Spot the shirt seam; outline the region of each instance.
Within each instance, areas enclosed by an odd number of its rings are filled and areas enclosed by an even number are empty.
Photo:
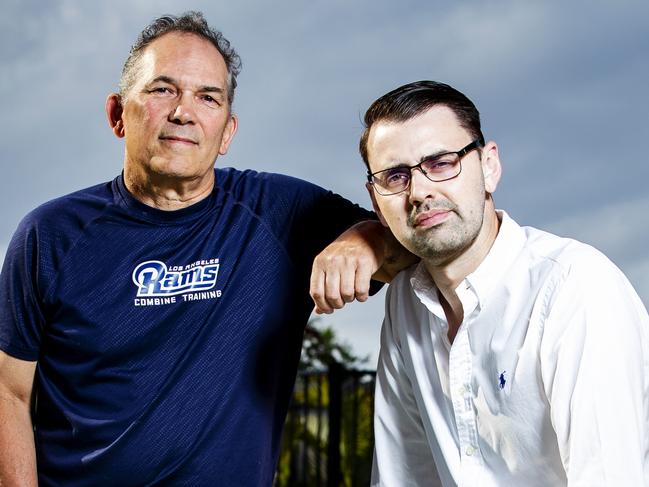
[[[294,269],[296,268],[296,264],[285,246],[273,230],[272,226],[267,222],[265,218],[252,209],[249,205],[245,203],[240,199],[230,190],[223,190],[223,194],[231,196],[234,200],[233,204],[241,207],[249,213],[253,217],[262,224],[265,229],[273,238],[275,242],[282,250],[285,256],[289,261]]]
[[[54,288],[59,279],[61,269],[65,267],[65,264],[73,250],[77,247],[89,228],[99,220],[105,218],[108,208],[112,207],[115,203],[105,203],[101,209],[100,214],[90,219],[78,230],[78,234],[71,244],[68,250],[63,254],[59,265],[57,266],[55,276],[44,291],[42,299],[42,304],[46,303],[48,298],[50,298]],[[38,272],[40,273],[41,263],[39,259],[38,264]]]

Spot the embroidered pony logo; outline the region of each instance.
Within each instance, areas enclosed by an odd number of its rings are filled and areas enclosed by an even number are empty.
[[[500,374],[499,379],[499,387],[501,390],[504,389],[506,382],[505,375],[506,371],[504,371]]]

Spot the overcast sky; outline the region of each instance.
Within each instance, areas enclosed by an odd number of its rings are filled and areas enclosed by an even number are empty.
[[[0,23],[0,141],[2,172],[0,183],[0,257],[23,214],[46,200],[113,178],[121,169],[124,142],[111,135],[104,112],[105,95],[116,89],[122,64],[139,31],[156,16],[190,8],[203,11],[209,22],[227,36],[244,60],[234,107],[240,118],[239,131],[228,155],[217,160],[217,165],[285,173],[307,179],[369,207],[362,163],[357,151],[362,115],[373,99],[410,80],[431,79],[449,83],[473,99],[481,113],[485,137],[498,142],[505,173],[494,200],[519,222],[585,241],[604,251],[627,275],[647,306],[649,301],[649,170],[647,146],[649,139],[649,10],[648,1],[407,1],[202,1],[188,2],[117,0],[111,2],[2,0]],[[324,319],[361,354],[371,354],[374,367],[383,305],[383,294]]]

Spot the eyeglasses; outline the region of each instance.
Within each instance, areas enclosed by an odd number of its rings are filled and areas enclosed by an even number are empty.
[[[407,166],[403,165],[383,170],[373,173],[368,172],[368,180],[379,194],[386,196],[401,193],[409,188],[412,177],[412,170],[419,169],[423,175],[433,182],[440,182],[452,179],[458,176],[461,171],[461,159],[472,150],[477,149],[484,145],[484,140],[480,138],[470,143],[459,151],[439,154],[425,158],[417,164],[413,166]]]

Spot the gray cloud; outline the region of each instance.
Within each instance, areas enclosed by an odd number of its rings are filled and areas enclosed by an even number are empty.
[[[642,244],[648,237],[644,215],[649,211],[646,188],[649,172],[642,147],[649,138],[649,63],[645,62],[649,46],[649,3],[642,1],[601,2],[517,1],[399,2],[377,1],[306,3],[295,0],[268,3],[245,1],[223,5],[205,0],[192,3],[230,38],[245,62],[234,107],[240,117],[240,129],[230,153],[216,164],[288,173],[308,179],[368,206],[363,184],[364,169],[357,153],[361,114],[376,97],[405,82],[427,78],[449,82],[472,97],[481,111],[486,135],[498,142],[506,171],[495,200],[521,223],[553,230],[594,244],[619,264],[649,304],[649,258]],[[0,182],[0,252],[4,249],[21,216],[44,200],[114,177],[120,170],[123,146],[108,130],[103,111],[105,96],[116,87],[123,60],[141,27],[161,13],[178,13],[178,3],[117,0],[109,3],[73,1],[44,2],[7,0],[0,23],[0,94],[4,115],[0,120],[3,177]],[[328,319],[351,331],[355,343],[376,343],[383,302],[378,298]]]

